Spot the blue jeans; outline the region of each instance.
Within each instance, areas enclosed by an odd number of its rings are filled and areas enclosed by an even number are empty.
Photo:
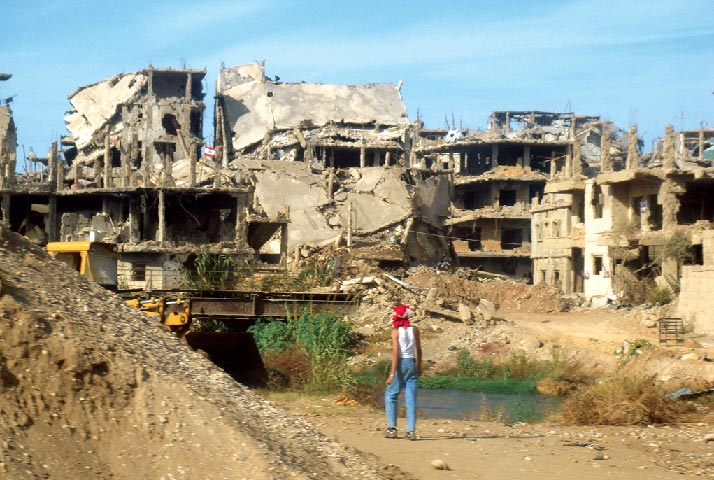
[[[396,428],[397,418],[397,406],[399,394],[403,389],[406,403],[407,432],[411,432],[415,431],[417,404],[417,371],[415,358],[400,358],[398,361],[397,370],[391,384],[387,385],[385,392],[385,410],[388,428]]]

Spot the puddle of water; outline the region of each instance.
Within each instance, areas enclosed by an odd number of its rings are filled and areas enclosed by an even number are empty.
[[[562,399],[536,395],[520,395],[488,394],[476,392],[453,390],[432,390],[420,389],[418,393],[418,408],[420,416],[424,418],[432,418],[465,420],[470,419],[477,420],[485,417],[494,418],[499,415],[508,423],[537,421],[541,419],[560,404]]]

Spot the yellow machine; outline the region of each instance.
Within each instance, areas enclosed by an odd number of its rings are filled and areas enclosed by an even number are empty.
[[[86,276],[91,280],[111,290],[117,290],[117,249],[115,244],[99,242],[81,241],[73,242],[51,242],[47,244],[47,249],[50,256],[69,265],[81,274]]]
[[[190,299],[179,297],[174,300],[167,300],[162,297],[160,298],[152,297],[148,299],[133,298],[135,299],[126,300],[127,304],[145,313],[165,326],[180,337],[185,336],[190,327],[190,316],[191,310],[190,303]]]

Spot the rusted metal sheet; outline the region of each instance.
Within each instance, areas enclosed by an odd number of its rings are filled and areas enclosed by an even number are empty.
[[[282,318],[295,317],[306,311],[311,313],[330,312],[345,314],[353,312],[357,305],[356,299],[346,294],[274,293],[255,293],[246,296],[229,298],[189,297],[191,308],[191,315],[195,317],[242,318],[248,319],[255,318]]]

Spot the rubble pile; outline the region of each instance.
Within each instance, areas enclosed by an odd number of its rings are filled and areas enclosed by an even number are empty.
[[[200,478],[230,478],[243,475],[258,479],[289,478],[385,478],[373,463],[323,436],[304,421],[295,419],[250,392],[147,316],[123,303],[118,297],[81,277],[64,264],[50,260],[43,250],[4,228],[0,228],[0,453],[0,477],[18,479],[110,478],[121,479],[178,478],[185,476]]]

